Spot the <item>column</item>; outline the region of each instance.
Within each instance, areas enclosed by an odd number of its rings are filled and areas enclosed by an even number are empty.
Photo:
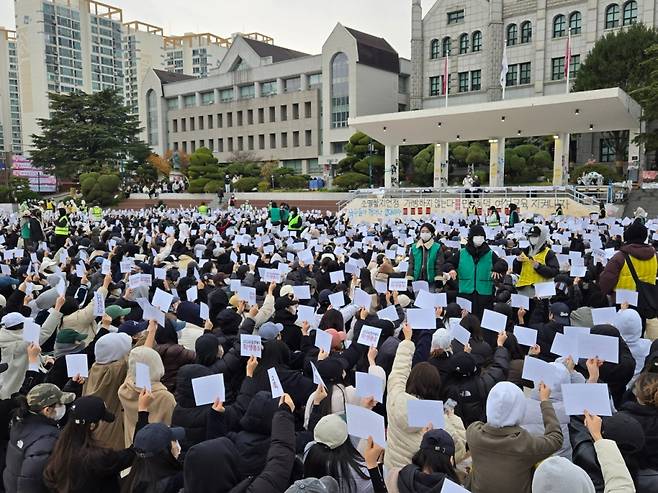
[[[309,87],[309,82],[308,84],[309,76],[306,74],[300,74],[300,91],[307,91]]]
[[[385,188],[395,188],[399,187],[399,146],[395,145],[385,145],[385,169],[384,184]]]
[[[261,86],[262,88],[261,82],[256,81],[255,83],[254,81],[254,98],[260,98],[261,96]]]
[[[203,104],[202,103],[201,93],[197,91],[196,93],[195,91],[195,103],[197,107],[199,107]]]
[[[630,129],[629,132],[628,159],[628,175],[629,179],[641,183],[642,162],[641,149],[641,145],[634,142],[634,141],[642,131],[638,128],[635,129]]]
[[[554,157],[553,180],[553,186],[557,187],[566,185],[568,181],[568,169],[569,147],[569,139],[570,137],[568,133],[560,133],[554,135]]]
[[[505,149],[505,138],[494,138],[489,140],[490,148],[490,168],[489,187],[500,187],[504,186]]]
[[[449,144],[448,142],[443,142],[441,143],[436,143],[434,150],[434,175],[433,187],[436,188],[444,187],[448,185],[448,178]]]
[[[285,87],[283,78],[277,78],[277,94],[283,94],[284,92]]]
[[[308,174],[309,170],[309,166],[308,159],[302,159],[301,162],[301,173],[304,174]]]
[[[218,104],[220,101],[220,91],[218,88],[214,88],[216,89],[213,89],[213,98],[214,104]]]

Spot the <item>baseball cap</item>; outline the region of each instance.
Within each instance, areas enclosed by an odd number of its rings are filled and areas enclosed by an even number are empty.
[[[263,340],[275,340],[284,327],[281,323],[266,322],[259,328],[258,333]]]
[[[294,290],[292,286],[292,285],[287,284],[287,285],[282,286],[280,290],[280,296],[282,297],[294,294]]]
[[[102,420],[106,422],[113,422],[115,418],[114,414],[108,411],[103,400],[99,396],[90,395],[78,398],[72,405],[70,409],[70,415],[76,424],[92,423],[96,423]]]
[[[147,329],[148,325],[148,321],[142,321],[140,322],[132,320],[129,320],[122,323],[118,328],[118,332],[127,334],[131,336],[134,336],[143,331]]]
[[[69,404],[75,400],[75,393],[62,392],[57,385],[49,383],[44,383],[37,385],[30,390],[26,396],[28,405],[31,410],[36,411],[55,404]]]
[[[18,312],[12,312],[7,314],[0,319],[0,324],[4,325],[7,328],[13,327],[26,322],[27,321],[31,321],[31,319],[24,316]]]
[[[65,328],[61,329],[57,332],[56,341],[58,343],[74,343],[85,340],[88,337],[84,334],[82,334],[72,329]]]
[[[433,429],[424,434],[421,442],[420,449],[425,450],[431,450],[436,451],[448,456],[453,456],[455,453],[455,446],[452,437],[445,431],[441,429]]]
[[[339,486],[336,480],[330,476],[325,476],[319,479],[313,478],[308,478],[301,480],[299,480],[292,484],[284,493],[339,493]]]
[[[314,440],[327,446],[332,450],[342,445],[348,438],[347,424],[338,414],[329,414],[320,419],[314,430]]]
[[[168,449],[171,441],[182,441],[185,437],[185,429],[180,427],[170,427],[163,423],[152,423],[147,425],[139,431],[137,433],[134,440],[134,448],[141,457],[150,457],[162,451]]]
[[[558,323],[562,325],[569,325],[570,323],[569,315],[570,311],[568,306],[564,303],[560,302],[556,302],[551,304],[549,308],[550,313],[554,314],[554,320]]]
[[[332,291],[328,289],[323,289],[319,294],[319,303],[322,304],[327,303],[327,305],[330,301],[330,300],[329,296],[334,293]]]
[[[118,305],[110,305],[105,308],[105,313],[113,319],[115,319],[121,316],[126,316],[131,313],[131,308],[123,308]]]

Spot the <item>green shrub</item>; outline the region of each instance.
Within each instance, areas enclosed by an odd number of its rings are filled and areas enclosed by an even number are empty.
[[[537,154],[541,150],[537,146],[530,144],[523,144],[512,148],[516,155],[524,158],[526,161],[531,157]]]
[[[537,169],[537,171],[541,170],[545,170],[549,168],[552,168],[553,164],[553,159],[551,155],[547,151],[543,150],[533,155],[530,160],[530,164]]]
[[[308,187],[308,180],[304,176],[300,176],[294,175],[296,176],[288,176],[284,179],[282,181],[280,186],[285,189],[303,189]]]
[[[203,188],[204,193],[217,193],[219,190],[224,188],[224,186],[223,182],[218,181],[214,180],[210,180]]]
[[[466,159],[468,154],[468,147],[467,147],[463,145],[456,145],[452,150],[452,152],[454,159],[460,162],[465,162]]]
[[[368,176],[360,173],[352,172],[348,172],[336,177],[333,181],[334,187],[344,190],[350,190],[354,189],[363,188],[367,185],[369,180]]]
[[[266,192],[270,190],[270,183],[267,181],[260,181],[257,186],[259,192]]]
[[[236,182],[233,186],[234,189],[239,192],[248,192],[252,191],[257,188],[261,180],[257,177],[244,177]]]
[[[202,193],[206,184],[210,181],[209,179],[205,178],[198,178],[190,180],[189,185],[188,192],[191,193]]]

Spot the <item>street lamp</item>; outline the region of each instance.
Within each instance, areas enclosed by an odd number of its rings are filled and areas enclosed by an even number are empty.
[[[374,152],[375,148],[375,147],[371,139],[368,145],[368,161],[369,183],[369,188],[373,188],[372,173],[372,156]]]

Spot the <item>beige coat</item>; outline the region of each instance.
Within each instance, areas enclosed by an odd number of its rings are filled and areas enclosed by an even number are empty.
[[[82,395],[94,395],[102,398],[108,410],[114,414],[116,418],[112,423],[101,421],[93,433],[94,438],[104,447],[120,450],[124,450],[124,430],[122,412],[122,406],[117,392],[121,384],[125,381],[128,367],[127,359],[125,358],[105,364],[94,363],[89,372],[89,376],[84,385]]]
[[[142,346],[133,349],[130,353],[128,361],[128,370],[125,381],[118,390],[118,394],[123,410],[124,444],[128,448],[132,443],[138,416],[138,398],[142,389],[135,386],[135,368],[137,362],[149,365],[153,399],[149,407],[149,423],[161,422],[170,425],[173,412],[176,402],[174,397],[160,381],[164,373],[164,366],[157,352],[150,348]]]
[[[384,462],[386,468],[403,467],[411,463],[412,456],[419,450],[423,434],[421,428],[412,428],[408,426],[407,402],[418,398],[406,392],[406,384],[411,368],[415,345],[412,341],[404,341],[399,344],[387,386],[387,402],[386,406],[388,418],[387,447]],[[453,438],[455,445],[455,457],[457,464],[466,457],[465,440],[465,430],[461,419],[453,414],[445,414],[445,429]]]
[[[604,480],[604,493],[635,493],[635,487],[633,481],[622,456],[615,442],[607,439],[602,439],[594,442],[594,446],[601,469]]]
[[[93,299],[85,307],[80,309],[73,313],[64,317],[62,323],[62,327],[73,329],[88,336],[85,341],[88,344],[94,339],[98,330],[94,314],[94,304]],[[102,294],[103,298],[107,298],[108,290],[102,286],[97,289]]]

